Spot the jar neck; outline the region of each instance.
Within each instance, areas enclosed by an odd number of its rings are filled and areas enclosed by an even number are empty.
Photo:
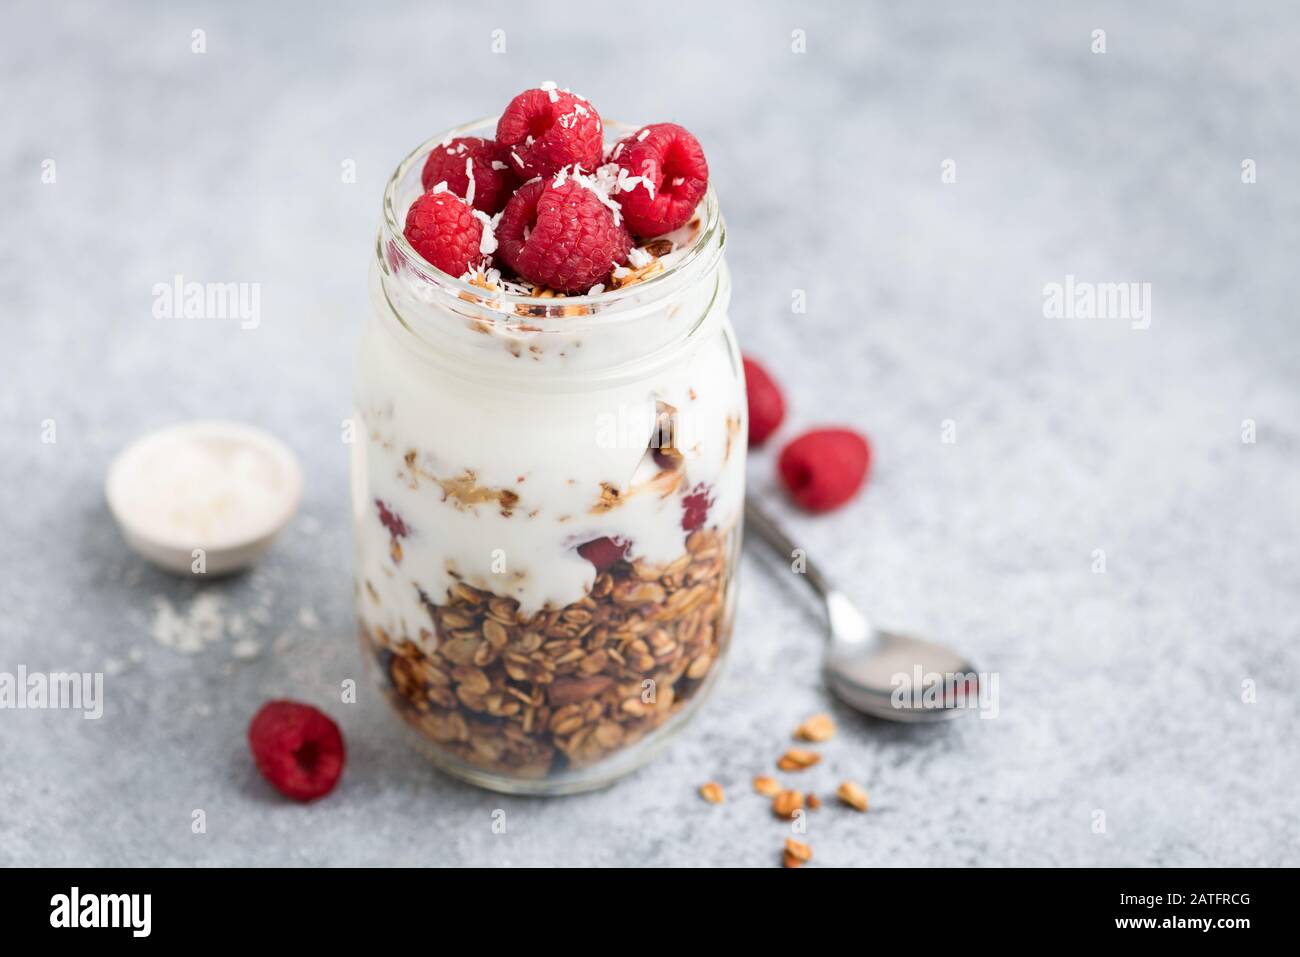
[[[724,322],[731,295],[730,273],[722,260],[706,276],[700,277],[678,297],[611,323],[571,321],[571,328],[555,327],[567,320],[549,320],[553,326],[543,329],[537,320],[489,318],[451,304],[394,302],[379,266],[372,268],[371,289],[373,318],[395,348],[429,365],[441,375],[495,382],[503,387],[541,391],[585,390],[650,376],[660,368],[681,361],[700,344],[711,340]]]

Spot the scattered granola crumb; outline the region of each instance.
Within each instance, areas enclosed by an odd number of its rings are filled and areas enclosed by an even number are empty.
[[[724,802],[725,798],[724,792],[721,786],[717,782],[710,781],[699,788],[700,796],[707,802],[711,804],[720,804]]]
[[[770,776],[761,775],[753,778],[752,786],[755,791],[760,794],[769,797],[775,797],[782,790],[778,781]]]
[[[836,792],[838,798],[845,804],[865,814],[868,808],[868,795],[860,786],[850,781],[844,781],[839,786]]]
[[[815,810],[820,808],[822,803],[819,797],[815,794],[808,794],[806,799],[808,808],[811,810]]]
[[[821,756],[815,752],[802,749],[789,749],[778,759],[777,766],[781,771],[801,771],[813,766],[821,760]]]
[[[795,737],[800,740],[811,742],[824,742],[828,740],[834,735],[836,728],[834,722],[829,715],[823,713],[814,715],[805,720],[795,731]]]
[[[812,850],[809,844],[797,840],[788,836],[785,840],[783,855],[783,866],[787,868],[798,868],[812,859]]]
[[[802,792],[790,789],[786,789],[779,792],[772,801],[772,811],[777,817],[785,819],[792,819],[797,811],[801,810],[804,805],[804,796]]]

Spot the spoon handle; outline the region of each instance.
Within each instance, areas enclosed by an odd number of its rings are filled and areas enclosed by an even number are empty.
[[[745,529],[752,532],[776,555],[786,562],[791,562],[799,549],[774,520],[752,497],[747,497],[745,505]],[[823,599],[827,599],[838,590],[803,551],[801,558],[803,566],[801,575]]]

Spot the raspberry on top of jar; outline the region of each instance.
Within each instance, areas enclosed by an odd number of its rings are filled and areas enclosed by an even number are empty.
[[[485,288],[523,295],[560,296],[591,295],[648,278],[665,268],[662,260],[690,243],[693,231],[681,234],[692,222],[708,188],[708,164],[698,140],[682,126],[670,123],[649,124],[606,148],[602,118],[589,100],[549,82],[521,93],[509,103],[498,121],[495,139],[464,137],[448,139],[430,151],[420,179],[426,191],[408,208],[403,233],[415,252],[436,268]]]

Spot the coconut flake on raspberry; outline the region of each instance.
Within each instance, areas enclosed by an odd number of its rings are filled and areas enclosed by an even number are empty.
[[[466,192],[464,198],[467,204],[473,207],[476,187],[473,171],[473,162],[472,158],[466,158],[465,163],[465,170],[467,182]]]
[[[567,181],[573,182],[593,192],[602,204],[612,212],[615,225],[622,225],[621,204],[613,198],[613,192],[617,187],[617,174],[611,172],[611,168],[616,164],[605,164],[590,175],[582,173],[580,167],[565,167],[559,171],[553,181],[553,186],[558,189]]]
[[[478,209],[473,209],[473,215],[482,223],[483,231],[479,247],[481,253],[486,257],[490,257],[499,247],[495,236],[495,230],[500,221],[501,213],[490,216]]]

